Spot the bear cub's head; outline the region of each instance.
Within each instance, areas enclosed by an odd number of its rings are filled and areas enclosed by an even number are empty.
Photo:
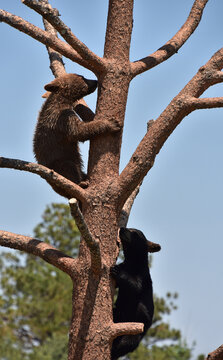
[[[46,90],[52,93],[58,94],[63,97],[73,102],[78,100],[85,96],[90,94],[96,90],[97,86],[97,80],[91,80],[87,79],[80,75],[74,74],[65,74],[55,79],[44,87]]]
[[[156,252],[160,251],[161,247],[159,244],[154,243],[147,240],[143,233],[139,230],[131,228],[125,228],[121,227],[119,232],[119,236],[122,244],[125,260],[129,261],[134,262],[142,261],[143,259],[147,259],[148,255],[147,257],[148,252]]]

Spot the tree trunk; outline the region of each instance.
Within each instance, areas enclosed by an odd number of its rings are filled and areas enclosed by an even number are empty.
[[[119,175],[119,166],[122,131],[115,135],[109,134],[93,139],[90,144],[88,172],[90,180],[90,184],[87,190],[88,203],[83,206],[84,217],[92,236],[100,241],[101,256],[103,260],[101,271],[97,274],[93,273],[91,268],[89,251],[84,241],[81,242],[80,251],[80,269],[78,275],[74,282],[73,307],[68,360],[81,359],[110,359],[112,339],[111,326],[113,322],[112,312],[113,282],[110,277],[109,268],[115,263],[118,252],[117,243],[117,238],[120,210],[117,204],[118,195],[117,179]],[[128,0],[124,6],[118,0],[110,1],[104,56],[110,62],[105,72],[99,76],[98,98],[95,121],[99,120],[110,121],[115,118],[123,127],[129,84],[131,79],[130,74],[129,51],[132,27],[132,18],[133,0]],[[119,36],[122,31],[126,36]],[[124,17],[127,21],[123,22]]]
[[[109,272],[110,266],[116,261],[117,248],[116,241],[118,224],[114,207],[108,199],[107,202],[103,202],[96,198],[97,203],[92,203],[85,211],[85,217],[92,235],[100,240],[103,263],[100,272],[96,274],[92,271],[89,251],[84,241],[81,240],[79,268],[78,275],[73,280],[74,287],[72,305],[73,309],[72,314],[72,319],[70,331],[69,353],[68,360],[81,359],[110,359],[111,332],[110,327],[113,321],[112,316],[112,307],[113,289]]]

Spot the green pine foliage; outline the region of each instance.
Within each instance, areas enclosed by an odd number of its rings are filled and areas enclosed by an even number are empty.
[[[0,360],[63,360],[67,359],[68,332],[71,315],[72,282],[68,276],[56,268],[36,257],[14,251],[9,253],[2,253],[0,261],[0,332],[1,336],[0,349]],[[175,302],[178,294],[168,294],[165,299],[155,295],[155,311],[153,324],[147,335],[136,351],[130,355],[125,357],[125,360],[187,360],[191,359],[191,350],[183,340],[180,331],[170,327],[169,323],[163,320],[176,309]],[[77,257],[80,236],[74,220],[70,215],[69,206],[62,204],[52,204],[46,208],[42,218],[42,222],[34,228],[34,237],[51,244],[72,257]]]
[[[60,334],[61,335],[56,334],[58,335],[53,335],[50,339],[49,336],[42,346],[35,347],[33,352],[34,353],[30,354],[29,360],[35,360],[39,359],[44,360],[67,360],[67,347],[68,337],[69,336]]]
[[[49,359],[42,355],[31,357],[32,352],[38,353],[37,348],[45,349],[50,347],[53,342],[67,348],[67,337],[71,315],[72,282],[68,276],[56,268],[37,257],[29,255],[22,255],[18,252],[2,254],[0,266],[1,280],[0,305],[0,330],[1,336],[0,355],[0,359],[9,360],[18,359],[21,353],[21,359]],[[42,218],[42,222],[34,229],[34,236],[57,247],[71,256],[77,256],[78,247],[80,236],[74,220],[70,216],[68,206],[61,204],[53,204],[46,208]],[[57,359],[52,353],[50,359]]]

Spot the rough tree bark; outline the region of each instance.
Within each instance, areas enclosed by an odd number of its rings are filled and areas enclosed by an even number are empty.
[[[122,138],[122,131],[115,134],[107,134],[93,139],[90,144],[88,171],[90,181],[88,189],[83,189],[43,166],[15,159],[0,158],[0,167],[10,168],[31,172],[60,185],[70,193],[70,208],[82,235],[78,260],[71,258],[49,245],[28,237],[0,231],[0,245],[31,253],[56,266],[70,276],[73,282],[73,307],[70,334],[68,359],[103,360],[110,359],[110,350],[113,339],[119,335],[141,333],[144,325],[137,323],[126,323],[114,324],[112,317],[113,282],[109,276],[110,267],[115,263],[118,252],[118,229],[120,225],[125,226],[135,197],[143,179],[154,164],[156,156],[167,139],[185,116],[197,109],[223,107],[223,98],[200,98],[203,92],[212,85],[223,82],[223,49],[219,49],[212,57],[196,74],[156,120],[150,122],[146,133],[124,170],[119,175],[119,163]],[[50,5],[47,0],[21,0],[25,5],[31,8],[43,17],[45,30],[38,28],[23,19],[4,10],[0,10],[0,20],[32,37],[46,46],[50,57],[51,70],[56,77],[65,72],[62,55],[94,72],[99,81],[97,106],[95,116],[82,99],[76,107],[77,113],[83,118],[95,121],[117,119],[122,130],[124,121],[129,84],[134,77],[158,65],[176,53],[196,29],[200,22],[207,0],[195,0],[189,16],[179,31],[165,44],[149,56],[134,62],[129,61],[129,55],[133,18],[133,0],[109,0],[107,26],[103,58],[96,55],[81,42],[63,22],[59,16],[59,12]],[[75,199],[81,200],[82,205],[82,216]],[[208,358],[221,359],[213,354]],[[58,39],[58,32],[64,40]],[[222,353],[221,348],[216,354]]]

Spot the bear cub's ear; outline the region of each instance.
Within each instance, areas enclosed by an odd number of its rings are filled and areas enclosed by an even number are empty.
[[[161,250],[161,246],[159,244],[151,242],[152,241],[147,240],[147,244],[148,252],[151,253],[157,252]]]
[[[59,90],[60,86],[60,82],[58,78],[55,79],[48,84],[47,83],[44,87],[44,89],[50,92],[57,92]]]

